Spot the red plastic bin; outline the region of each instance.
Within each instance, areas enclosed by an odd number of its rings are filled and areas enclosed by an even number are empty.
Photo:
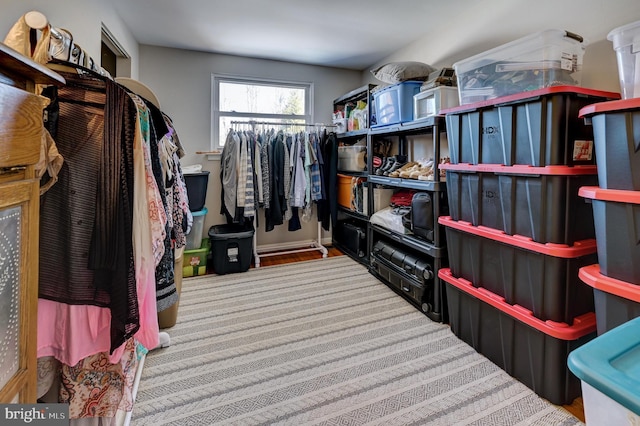
[[[447,171],[447,190],[449,213],[454,220],[459,220],[500,230],[510,235],[521,235],[543,243],[572,244],[576,241],[595,238],[592,206],[578,195],[579,187],[587,185],[598,185],[596,166],[548,166],[544,167],[489,165],[445,164],[440,166]]]
[[[602,275],[600,269],[599,265],[595,264],[581,268],[579,272],[580,279],[593,288],[595,303],[595,311],[597,323],[597,328],[598,336],[628,321],[640,316],[640,286],[631,284]]]
[[[521,165],[541,166],[556,165],[592,165],[596,163],[593,147],[593,129],[577,116],[580,109],[590,104],[621,98],[618,93],[599,91],[576,86],[554,86],[443,110],[440,113],[446,116],[446,127],[451,163]]]
[[[519,305],[533,312],[535,316],[543,320],[551,320],[561,322],[570,322],[576,317],[594,310],[593,291],[578,278],[578,272],[581,267],[597,262],[596,243],[594,239],[577,242],[572,246],[555,244],[543,244],[518,236],[510,236],[501,231],[483,227],[477,227],[465,222],[454,221],[449,217],[439,217],[439,223],[445,226],[446,233],[449,265],[453,275],[467,280],[505,298],[507,303]]]
[[[579,195],[591,200],[592,204],[595,226],[598,257],[601,272],[606,276],[634,284],[640,285],[640,191],[613,190],[596,187],[584,187],[579,189]]]
[[[504,370],[530,388],[539,395],[558,405],[570,403],[580,395],[580,381],[568,370],[567,361],[569,353],[583,344],[596,337],[596,315],[590,312],[576,318],[570,324],[539,320],[531,311],[516,305],[510,305],[501,297],[483,288],[477,288],[469,281],[454,277],[449,269],[439,269],[438,276],[447,283],[447,296],[450,325],[453,333]]]

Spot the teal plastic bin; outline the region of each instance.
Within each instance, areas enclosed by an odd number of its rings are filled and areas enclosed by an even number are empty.
[[[640,316],[610,330],[571,352],[568,358],[569,369],[581,380],[585,418],[587,426],[607,425],[635,425],[640,424]]]

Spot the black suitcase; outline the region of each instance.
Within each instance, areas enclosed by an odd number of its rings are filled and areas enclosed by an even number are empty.
[[[366,235],[366,230],[356,225],[347,222],[341,224],[340,228],[342,233],[340,240],[343,245],[350,251],[359,258],[365,258],[367,250]]]
[[[423,304],[426,290],[425,286],[401,273],[385,259],[375,255],[372,255],[371,265],[374,272],[392,287],[397,289],[406,297],[410,299],[424,310]]]
[[[421,258],[411,252],[397,247],[384,241],[378,241],[374,244],[373,251],[373,255],[385,260],[389,266],[400,272],[407,274],[412,279],[424,284],[426,284],[434,278],[433,267],[429,261]]]

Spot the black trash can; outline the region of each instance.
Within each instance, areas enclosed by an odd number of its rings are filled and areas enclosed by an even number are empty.
[[[185,183],[189,204],[189,210],[193,212],[201,211],[205,205],[208,182],[210,171],[203,171],[201,172],[184,174]]]
[[[210,228],[208,233],[211,244],[212,261],[214,272],[221,275],[231,273],[244,272],[248,270],[250,266],[253,254],[252,247],[254,231],[253,227],[236,224],[224,224],[222,225],[215,225]]]

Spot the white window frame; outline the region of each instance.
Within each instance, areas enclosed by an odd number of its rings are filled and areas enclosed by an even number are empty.
[[[243,77],[221,74],[211,74],[211,151],[220,153],[224,146],[224,141],[219,141],[219,120],[221,116],[241,119],[245,119],[249,118],[255,121],[261,121],[269,119],[289,119],[304,120],[305,124],[309,124],[313,123],[313,100],[314,86],[312,82],[306,82],[288,81],[249,77]],[[230,111],[221,111],[219,108],[219,85],[221,82],[228,83],[228,82],[245,84],[286,87],[305,89],[305,115],[300,115],[250,113]]]

